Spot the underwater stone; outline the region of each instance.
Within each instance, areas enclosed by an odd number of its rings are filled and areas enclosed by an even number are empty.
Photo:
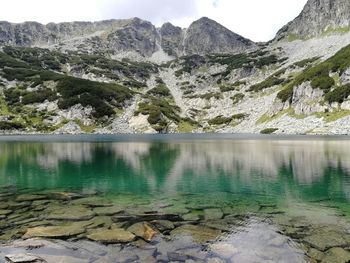
[[[87,238],[91,240],[109,244],[114,243],[124,243],[133,241],[135,239],[135,235],[130,232],[123,229],[117,229],[109,230],[105,229],[101,230],[96,228],[96,232],[87,235]]]

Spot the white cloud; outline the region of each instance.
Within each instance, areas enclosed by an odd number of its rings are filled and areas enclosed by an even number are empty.
[[[265,41],[271,39],[278,29],[299,14],[307,0],[1,0],[1,4],[0,15],[1,19],[13,22],[36,21],[43,23],[69,21],[93,21],[105,19],[139,17],[151,21],[158,26],[167,21],[183,27],[188,27],[191,22],[203,16],[207,16],[215,20],[235,32],[256,41]]]

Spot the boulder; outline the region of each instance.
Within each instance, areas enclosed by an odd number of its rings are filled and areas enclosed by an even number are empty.
[[[120,228],[121,229],[115,229],[111,230],[105,229],[101,230],[97,230],[91,234],[87,235],[87,238],[91,240],[109,244],[116,243],[125,243],[133,241],[135,239],[135,235],[130,232]]]

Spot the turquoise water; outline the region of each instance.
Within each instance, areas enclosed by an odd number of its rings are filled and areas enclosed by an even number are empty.
[[[275,139],[221,139],[206,137],[200,139],[152,136],[146,137],[128,137],[112,137],[101,137],[101,140],[112,140],[110,141],[100,141],[98,136],[80,138],[89,142],[78,142],[79,138],[67,137],[47,137],[44,142],[30,141],[0,141],[0,185],[12,185],[18,188],[36,191],[50,189],[95,190],[106,194],[127,192],[139,195],[216,193],[221,192],[250,196],[255,195],[287,199],[292,198],[303,200],[331,199],[331,201],[347,203],[350,193],[350,141],[329,139],[301,140]],[[28,140],[34,140],[38,137],[23,137]]]
[[[345,137],[280,137],[217,135],[207,135],[95,136],[12,136],[0,138],[0,198],[3,202],[3,208],[10,209],[12,214],[8,215],[0,209],[0,215],[14,223],[20,219],[21,230],[16,231],[10,226],[0,224],[0,240],[9,241],[21,238],[29,229],[39,225],[59,226],[86,219],[76,218],[53,221],[49,214],[63,208],[80,209],[84,213],[95,212],[95,207],[106,201],[120,208],[117,212],[108,214],[110,219],[95,213],[94,219],[104,220],[103,230],[119,227],[126,229],[136,222],[146,222],[156,229],[155,219],[165,219],[174,223],[171,229],[157,229],[158,239],[152,241],[157,251],[151,255],[160,262],[170,261],[169,251],[177,246],[179,238],[186,249],[197,244],[200,251],[207,253],[205,260],[216,257],[227,262],[261,262],[266,259],[275,262],[331,261],[340,254],[350,257],[350,252],[345,248],[350,246],[350,141]],[[85,233],[72,237],[74,241],[88,238],[92,230],[84,229]],[[58,193],[67,193],[72,199],[55,199]],[[75,198],[100,198],[87,202],[76,203]],[[168,253],[165,261],[158,260],[164,251]],[[33,211],[30,217],[38,218],[29,221],[26,213]],[[212,237],[204,236],[207,231],[214,231]],[[23,194],[40,194],[29,198]],[[16,212],[14,207],[23,207],[22,211]],[[131,245],[138,247],[139,243],[132,241]],[[14,204],[13,199],[22,201]],[[185,239],[190,234],[191,240]],[[327,241],[324,236],[331,237]],[[20,203],[29,200],[26,204]]]

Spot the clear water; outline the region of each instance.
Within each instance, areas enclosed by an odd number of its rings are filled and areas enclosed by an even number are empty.
[[[173,199],[175,206],[189,210],[180,213],[197,213],[202,220],[205,209],[220,208],[224,214],[221,219],[216,219],[216,225],[231,213],[226,211],[234,206],[249,217],[241,219],[239,226],[231,226],[232,230],[218,241],[235,245],[242,252],[239,257],[246,262],[252,247],[261,254],[266,248],[265,240],[260,242],[255,238],[258,233],[269,237],[277,233],[288,239],[283,246],[299,249],[298,244],[305,243],[304,237],[298,238],[288,236],[281,229],[281,224],[275,223],[288,218],[301,218],[309,224],[309,231],[306,236],[314,234],[310,229],[316,230],[321,226],[326,226],[347,234],[350,212],[350,141],[345,137],[259,137],[221,135],[172,135],[166,136],[157,135],[153,136],[91,136],[3,137],[0,142],[0,185],[3,189],[14,188],[19,192],[36,193],[51,191],[61,191],[85,193],[91,193],[116,202],[144,206],[141,201],[145,201],[156,210],[166,208]],[[295,260],[294,256],[303,254],[307,260],[309,247],[296,252],[291,249],[291,262]],[[276,250],[274,255],[278,258],[280,253]],[[174,209],[173,214],[182,209]],[[328,254],[325,248],[321,253]]]

